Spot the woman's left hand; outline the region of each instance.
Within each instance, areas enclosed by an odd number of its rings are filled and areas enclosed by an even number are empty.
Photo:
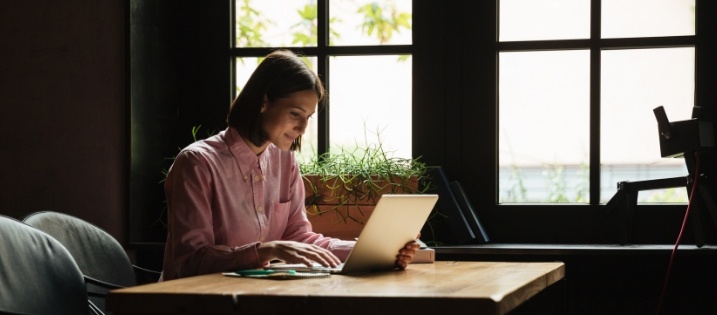
[[[411,263],[417,251],[420,247],[419,243],[415,241],[411,241],[404,246],[399,252],[399,253],[396,257],[396,266],[400,269],[406,269],[407,265]]]

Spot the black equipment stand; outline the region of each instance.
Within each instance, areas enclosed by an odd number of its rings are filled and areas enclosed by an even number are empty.
[[[693,110],[693,119],[683,121],[669,122],[662,106],[654,109],[660,135],[661,153],[663,157],[684,157],[689,176],[631,182],[627,181],[617,182],[618,189],[616,193],[605,206],[605,210],[609,213],[615,209],[619,209],[618,218],[620,226],[620,245],[630,244],[634,222],[634,216],[639,191],[681,187],[686,187],[688,195],[692,190],[696,178],[697,186],[694,192],[694,196],[690,196],[691,209],[690,218],[696,245],[700,247],[705,245],[704,222],[706,215],[711,217],[713,226],[717,227],[717,206],[713,196],[717,196],[717,185],[711,175],[713,168],[717,168],[714,163],[717,159],[715,148],[715,131],[713,122],[698,119],[700,115],[700,108],[696,106]],[[694,177],[697,171],[699,177]]]

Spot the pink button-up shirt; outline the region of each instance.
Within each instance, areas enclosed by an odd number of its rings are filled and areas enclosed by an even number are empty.
[[[288,240],[314,244],[330,250],[342,260],[346,259],[355,242],[325,237],[312,231],[311,225],[306,216],[304,202],[305,193],[294,152],[283,151],[271,144],[259,155],[255,155],[235,130],[230,127],[216,135],[188,146],[179,153],[171,167],[165,183],[165,190],[168,207],[168,235],[163,264],[163,280],[216,272],[260,267],[267,263],[259,259],[256,246],[262,242],[278,240]]]

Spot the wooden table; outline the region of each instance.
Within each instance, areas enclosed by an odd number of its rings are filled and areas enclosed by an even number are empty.
[[[544,289],[564,278],[565,266],[560,262],[535,263],[513,262],[461,262],[439,261],[432,264],[411,264],[406,270],[352,275],[332,275],[327,278],[280,280],[231,277],[220,274],[212,274],[111,291],[106,300],[107,311],[117,315],[130,314],[372,314],[449,314],[459,310],[476,314],[506,314]]]

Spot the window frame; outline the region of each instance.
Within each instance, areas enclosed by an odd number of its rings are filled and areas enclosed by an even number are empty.
[[[588,50],[590,54],[590,102],[589,140],[590,144],[589,163],[589,205],[600,205],[601,147],[600,143],[601,137],[601,94],[602,52],[612,50],[668,48],[696,47],[696,36],[675,36],[631,38],[601,38],[602,23],[601,0],[591,0],[590,25],[590,38],[586,39],[515,41],[503,42],[497,41],[497,54],[504,52],[557,51],[580,50]],[[500,8],[498,3],[496,13],[499,17]]]
[[[334,46],[329,46],[329,27],[328,22],[330,18],[329,13],[330,0],[317,0],[317,47],[278,47],[236,47],[235,40],[236,36],[234,24],[236,9],[236,0],[230,0],[230,46],[229,53],[231,68],[230,94],[234,99],[236,83],[236,58],[247,57],[263,57],[272,51],[278,49],[287,49],[311,57],[317,57],[317,73],[322,80],[329,96],[323,108],[317,112],[318,125],[317,144],[317,154],[322,154],[328,152],[331,145],[330,138],[330,97],[331,93],[329,57],[342,56],[364,56],[387,55],[413,55],[413,45],[368,45],[354,46],[350,45]]]
[[[704,0],[697,0],[696,33],[694,37],[677,36],[665,38],[625,39],[599,39],[599,15],[592,12],[591,39],[538,42],[498,42],[498,16],[499,0],[489,1],[461,1],[441,6],[439,1],[414,1],[414,126],[430,126],[430,128],[414,127],[414,154],[424,157],[429,164],[442,165],[450,179],[461,182],[492,240],[497,243],[618,244],[624,211],[608,211],[599,201],[599,158],[599,135],[600,121],[599,94],[591,90],[591,180],[590,204],[498,204],[498,96],[498,55],[499,51],[529,49],[590,49],[593,56],[591,63],[591,89],[599,90],[599,48],[614,49],[636,46],[647,48],[668,46],[695,46],[695,103],[713,109],[717,106],[712,86],[715,82],[715,62],[707,56],[715,51],[714,42],[708,38],[715,35],[715,23],[709,21],[709,12],[715,12],[716,5]],[[685,209],[684,205],[650,205],[637,205],[635,210],[633,232],[635,242],[667,244],[674,243]],[[601,0],[592,0],[591,7],[593,12],[599,12]],[[690,242],[691,233],[688,225],[684,242]]]

